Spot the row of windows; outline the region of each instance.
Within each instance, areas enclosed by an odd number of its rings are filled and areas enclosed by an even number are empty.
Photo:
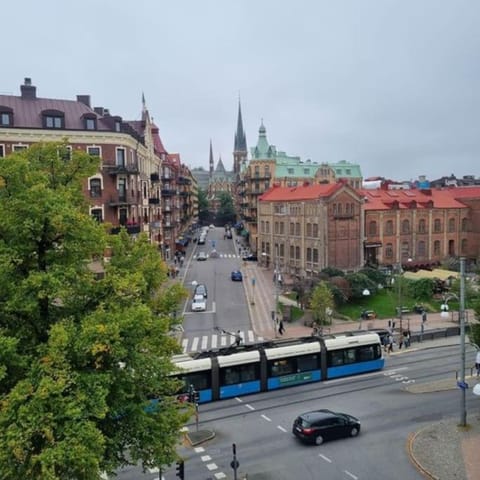
[[[382,354],[380,345],[370,345],[368,346],[361,346],[353,348],[329,351],[327,353],[327,367],[333,367],[375,360],[381,358]]]
[[[402,242],[401,247],[401,253],[403,259],[413,254],[415,257],[422,258],[428,256],[427,245],[425,241],[422,240],[417,242],[416,246],[416,250],[413,250],[409,242]],[[443,256],[442,247],[442,241],[438,240],[435,240],[432,245],[433,249],[433,256]],[[394,250],[392,242],[385,245],[385,259],[394,259]],[[456,255],[456,246],[454,240],[450,239],[447,243],[447,247],[448,255]],[[460,242],[460,253],[465,255],[468,251],[468,243],[467,239],[462,239]]]
[[[411,233],[411,222],[407,219],[401,221],[400,228],[401,234],[407,234]],[[385,222],[385,226],[384,235],[395,235],[394,223],[392,219]],[[378,235],[379,231],[378,223],[375,221],[370,221],[368,225],[368,235]],[[433,233],[443,233],[443,223],[441,219],[437,218],[433,220]],[[417,233],[427,233],[427,223],[426,219],[419,219],[417,227]],[[457,225],[457,220],[454,218],[449,218],[447,224],[447,231],[451,233],[456,231]],[[464,217],[461,221],[461,231],[465,233],[468,229],[468,219]]]
[[[50,112],[42,112],[42,124],[43,128],[54,129],[65,129],[65,115],[61,112]],[[13,112],[7,111],[0,111],[0,126],[8,127],[14,126],[14,117]],[[83,117],[83,122],[85,130],[97,130],[97,117],[93,114],[88,114]],[[121,121],[117,120],[114,125],[115,132],[121,132]]]
[[[317,223],[306,223],[306,236],[311,237],[318,238],[319,234],[319,227]],[[301,226],[299,222],[289,222],[289,235],[294,236],[301,236]],[[285,222],[274,222],[274,234],[285,235]],[[260,225],[260,232],[266,234],[270,233],[270,222],[261,220]]]
[[[310,247],[306,249],[306,262],[311,263],[318,264],[319,260],[319,248],[310,248]],[[289,258],[292,259],[300,260],[302,259],[300,247],[291,245],[289,248]],[[283,243],[277,244],[277,242],[274,246],[276,254],[279,257],[283,259],[285,256],[285,246]],[[270,254],[270,242],[261,242],[262,253]]]

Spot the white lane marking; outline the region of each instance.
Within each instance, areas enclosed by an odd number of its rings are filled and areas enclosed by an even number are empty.
[[[210,336],[202,336],[202,340],[201,347],[202,350],[206,350],[207,348],[209,337]]]
[[[409,368],[407,367],[401,367],[397,368],[388,370],[384,370],[383,373],[385,375],[393,375],[397,372],[399,371],[406,370]]]
[[[358,480],[358,477],[346,470],[344,471],[346,475],[350,476],[352,479],[357,480]]]
[[[201,460],[204,462],[209,461],[211,461],[211,456],[209,455],[203,455],[205,456],[201,456]]]
[[[199,338],[197,337],[195,337],[192,342],[191,352],[192,351],[197,351],[198,349]]]
[[[211,342],[211,348],[215,349],[216,347],[217,349],[217,344],[218,336],[216,335],[212,335]]]
[[[214,470],[218,469],[218,467],[215,463],[211,463],[206,465],[207,469],[211,471]]]
[[[271,419],[265,415],[262,414],[261,417],[266,420],[266,421],[271,422]]]
[[[320,454],[319,453],[319,457],[320,457],[329,463],[332,463],[332,460],[325,456],[326,455]]]
[[[248,404],[244,405],[249,409],[253,411],[256,409],[252,406]]]
[[[250,342],[254,342],[254,332],[252,330],[248,330],[248,341]]]
[[[243,400],[241,398],[237,397],[234,398],[240,403],[243,403]]]
[[[182,348],[185,353],[187,350],[188,343],[188,339],[186,338],[185,337],[182,341]]]
[[[287,430],[281,426],[277,426],[277,428],[285,433],[287,432]]]
[[[215,478],[220,479],[226,478],[226,476],[223,472],[219,472],[214,474]]]
[[[201,453],[205,451],[204,447],[197,447],[193,449],[195,450],[194,451],[197,453]]]

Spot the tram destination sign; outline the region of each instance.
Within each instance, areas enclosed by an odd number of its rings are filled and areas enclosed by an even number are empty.
[[[312,373],[310,372],[303,372],[305,373],[300,373],[284,376],[282,376],[279,380],[280,384],[283,386],[292,385],[308,381],[312,381]]]

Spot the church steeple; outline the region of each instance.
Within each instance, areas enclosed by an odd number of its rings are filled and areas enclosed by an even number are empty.
[[[238,104],[238,108],[237,127],[234,138],[234,173],[237,174],[240,172],[242,164],[246,161],[248,151],[247,148],[246,136],[244,131],[242,118],[241,105],[239,98]]]
[[[210,179],[212,178],[214,169],[214,163],[212,146],[212,142],[210,139],[210,144],[209,163],[209,175]]]

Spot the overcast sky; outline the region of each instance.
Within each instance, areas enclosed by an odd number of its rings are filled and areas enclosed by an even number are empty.
[[[288,154],[320,162],[348,161],[360,164],[364,177],[379,175],[400,180],[414,179],[425,173],[431,179],[450,174],[479,176],[480,136],[480,0],[139,0],[132,2],[117,0],[24,0],[2,4],[2,43],[0,93],[17,95],[24,77],[31,77],[39,97],[75,99],[77,94],[90,94],[93,105],[109,108],[111,113],[131,120],[140,119],[142,91],[167,151],[180,153],[184,164],[208,168],[209,143],[212,138],[215,163],[220,155],[226,167],[231,168],[239,95],[248,145],[255,146],[262,117],[269,142]]]

